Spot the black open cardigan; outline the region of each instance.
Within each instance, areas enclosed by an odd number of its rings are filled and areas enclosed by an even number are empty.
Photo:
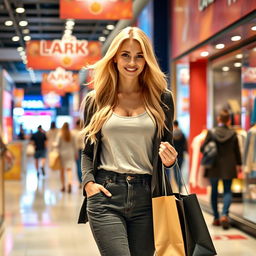
[[[160,196],[160,189],[162,185],[161,183],[162,177],[159,177],[157,170],[160,170],[162,167],[162,162],[158,154],[159,148],[161,141],[168,142],[173,146],[173,127],[174,109],[174,105],[172,96],[171,91],[167,90],[162,93],[161,97],[162,103],[161,105],[165,114],[165,124],[168,129],[164,128],[164,132],[162,137],[157,136],[157,130],[156,130],[153,141],[153,159],[153,173],[151,185],[151,189],[152,197]],[[95,177],[99,163],[100,158],[101,142],[101,130],[96,135],[96,143],[92,144],[89,142],[85,143],[85,146],[82,152],[82,173],[83,193],[84,199],[81,207],[79,216],[78,223],[85,223],[88,221],[87,212],[87,201],[86,194],[84,189],[84,185],[91,181],[95,181]],[[85,126],[88,125],[94,112],[94,109],[90,103],[90,100],[88,100],[85,105],[84,116],[84,122]]]

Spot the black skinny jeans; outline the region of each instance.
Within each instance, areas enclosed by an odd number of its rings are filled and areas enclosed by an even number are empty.
[[[94,195],[88,198],[88,202],[87,209],[90,226],[99,249],[102,256],[153,256],[155,251],[154,246],[152,210],[151,193],[150,189],[151,179],[151,175],[141,175],[119,174],[114,172],[99,170],[96,178],[96,182],[102,185],[109,190],[112,195],[110,198],[101,192]]]

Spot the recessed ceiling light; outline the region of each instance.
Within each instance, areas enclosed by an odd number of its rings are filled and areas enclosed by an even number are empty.
[[[29,34],[30,30],[28,29],[24,29],[22,30],[23,34]]]
[[[31,38],[30,36],[25,36],[24,39],[24,41],[28,41],[32,39]]]
[[[26,10],[22,7],[19,7],[14,10],[18,13],[24,13],[25,11]]]
[[[233,36],[232,38],[231,36],[231,41],[239,41],[241,38],[241,36]]]
[[[252,27],[251,28],[252,31],[256,31],[256,26],[254,26]]]
[[[23,27],[28,25],[28,22],[23,20],[24,21],[20,21],[19,24],[22,28]]]
[[[19,47],[18,46],[17,51],[22,52],[23,51],[23,47]]]
[[[223,69],[222,70],[226,72],[230,70],[230,68],[226,66],[225,66],[221,68]]]
[[[239,59],[243,58],[243,54],[238,54],[237,53],[236,58]]]
[[[217,49],[223,49],[225,46],[225,44],[218,44],[214,47]]]
[[[111,32],[109,30],[105,29],[103,30],[103,34],[107,35]]]
[[[113,25],[108,25],[105,27],[109,30],[112,30],[116,27]]]
[[[106,38],[102,36],[98,38],[99,40],[99,41],[103,42],[107,39]]]
[[[12,26],[13,25],[13,21],[9,20],[8,20],[6,21],[5,22],[5,26]]]
[[[66,26],[71,26],[72,28],[75,24],[76,23],[72,20],[67,20],[66,22]]]
[[[17,42],[15,41],[19,41],[20,37],[19,39],[19,36],[13,36],[12,39],[12,41]]]
[[[241,67],[242,65],[243,64],[239,62],[235,62],[234,65],[236,67]]]
[[[203,57],[205,57],[209,55],[209,52],[208,51],[204,51],[199,54]]]

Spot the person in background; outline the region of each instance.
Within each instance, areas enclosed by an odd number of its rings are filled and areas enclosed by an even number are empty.
[[[53,120],[51,123],[51,125],[49,130],[46,134],[47,140],[48,153],[52,151],[53,149],[54,151],[55,144],[59,130],[56,126],[56,124]]]
[[[176,150],[178,154],[177,158],[177,162],[178,162],[179,167],[178,169],[176,165],[174,168],[175,168],[175,173],[174,171],[175,176],[175,180],[179,190],[180,193],[182,189],[182,183],[181,174],[182,166],[184,158],[184,153],[187,152],[187,141],[185,136],[181,129],[179,128],[179,124],[177,120],[174,120],[173,125],[173,143]]]
[[[74,134],[75,139],[77,152],[78,156],[76,162],[77,170],[77,174],[80,185],[79,187],[81,188],[82,180],[81,162],[81,156],[82,150],[84,147],[84,139],[81,133],[81,121],[79,118],[76,122],[75,128],[72,131],[73,136]]]
[[[18,136],[19,141],[20,140],[25,140],[25,133],[23,127],[22,123],[21,125],[20,123],[20,128]]]
[[[229,128],[230,122],[230,113],[226,110],[221,110],[217,117],[218,126],[212,131],[207,133],[206,139],[201,147],[201,152],[203,152],[204,148],[210,140],[214,140],[217,145],[217,155],[216,160],[214,164],[210,169],[206,167],[205,172],[205,177],[210,178],[211,188],[211,204],[214,215],[213,225],[216,226],[222,225],[223,229],[228,229],[230,225],[229,218],[228,219],[229,210],[232,200],[232,193],[231,188],[233,179],[237,177],[237,173],[241,168],[242,163],[239,145],[238,140],[236,133],[233,129]],[[223,194],[223,206],[221,216],[221,218],[218,209],[218,185],[220,178],[223,182],[224,189]]]
[[[158,64],[150,41],[144,32],[136,27],[127,27],[119,32],[112,42],[105,56],[92,67],[94,72],[94,86],[95,90],[88,94],[84,101],[85,146],[82,153],[82,166],[84,194],[87,198],[87,207],[85,199],[80,212],[79,224],[86,222],[88,216],[90,226],[101,254],[107,256],[153,256],[155,251],[154,244],[152,211],[152,189],[157,184],[151,183],[153,172],[158,172],[163,166],[170,167],[175,163],[177,154],[172,144],[172,138],[174,107],[172,94],[167,88],[166,78]]]
[[[35,154],[34,154],[36,170],[37,170],[37,175],[39,179],[40,173],[40,158],[41,160],[41,170],[44,177],[45,175],[45,171],[46,153],[46,146],[47,138],[43,129],[41,125],[39,125],[38,128],[37,132],[33,134],[32,135],[30,139],[33,143],[35,147]]]
[[[75,165],[76,160],[78,156],[78,154],[76,148],[75,138],[70,131],[68,122],[65,122],[62,127],[58,136],[56,143],[57,149],[60,155],[61,165],[60,175],[62,188],[61,189],[62,193],[66,191],[65,182],[66,178],[65,177],[65,173],[67,173],[67,185],[68,183],[67,189],[68,193],[72,193],[72,171]]]

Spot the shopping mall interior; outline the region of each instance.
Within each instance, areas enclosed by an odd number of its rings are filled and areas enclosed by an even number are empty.
[[[183,163],[181,169],[184,182],[182,193],[196,194],[218,256],[255,256],[256,218],[256,0],[221,0],[217,1],[189,0],[8,0],[0,0],[0,132],[1,137],[0,166],[0,256],[96,256],[100,255],[89,224],[77,224],[80,208],[84,198],[79,158],[73,162],[66,178],[69,182],[68,187],[63,187],[62,173],[59,167],[51,161],[55,151],[50,145],[55,145],[60,130],[67,123],[73,135],[83,139],[78,122],[82,117],[81,107],[83,100],[94,88],[92,70],[87,68],[101,59],[106,53],[112,41],[120,30],[128,26],[138,27],[145,32],[152,43],[160,67],[166,76],[168,87],[172,92],[175,108],[175,117],[187,142],[187,147],[183,153]],[[219,226],[213,225],[213,213],[210,200],[211,194],[211,183],[202,181],[204,169],[201,163],[202,155],[200,148],[206,137],[207,131],[218,125],[217,119],[219,111],[225,108],[230,113],[230,128],[235,131],[238,140],[242,163],[237,176],[232,183],[232,202],[229,212],[230,229],[226,230]],[[35,148],[38,126],[45,139],[46,151],[39,154]],[[174,190],[178,190],[173,167],[167,171]],[[223,182],[218,183],[218,202],[221,209],[223,198]],[[77,151],[81,155],[82,146]],[[9,162],[5,153],[9,152]]]

